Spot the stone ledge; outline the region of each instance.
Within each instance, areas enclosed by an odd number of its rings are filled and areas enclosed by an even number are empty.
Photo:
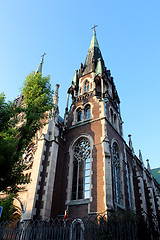
[[[84,199],[82,200],[75,200],[68,203],[67,205],[70,206],[78,205],[87,204],[90,202],[90,199]]]

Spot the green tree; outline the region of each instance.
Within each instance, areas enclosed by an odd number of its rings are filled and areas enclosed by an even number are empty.
[[[52,99],[53,93],[50,82],[50,76],[42,77],[40,72],[36,74],[32,73],[26,77],[26,79],[21,89],[21,93],[24,99],[18,107],[14,107],[15,103],[10,102],[6,102],[4,94],[0,94],[0,191],[12,192],[16,193],[19,189],[19,184],[27,182],[23,174],[24,166],[22,160],[22,156],[25,149],[31,141],[35,135],[38,130],[44,125],[48,116],[49,112],[53,107]],[[21,125],[17,124],[18,122],[17,116],[21,115],[23,119]]]
[[[20,214],[21,212],[19,208],[15,206],[14,205],[13,203],[15,196],[14,194],[10,194],[10,195],[3,199],[0,199],[0,206],[3,207],[2,215],[1,216],[0,221],[16,220],[20,218]]]

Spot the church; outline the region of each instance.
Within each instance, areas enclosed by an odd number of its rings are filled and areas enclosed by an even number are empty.
[[[31,181],[19,195],[22,206],[22,220],[33,219],[41,219],[43,220],[58,217],[63,217],[66,211],[69,217],[81,217],[99,214],[101,215],[110,214],[115,211],[124,211],[131,210],[143,215],[144,214],[151,216],[160,216],[160,184],[156,181],[152,175],[149,163],[147,161],[147,169],[144,165],[141,153],[139,150],[139,157],[135,155],[132,144],[131,135],[129,135],[129,143],[126,143],[123,137],[122,121],[120,109],[120,100],[112,77],[110,71],[106,68],[97,39],[96,33],[94,28],[93,34],[84,65],[81,63],[80,69],[75,71],[69,88],[67,92],[65,114],[64,119],[59,116],[59,110],[58,101],[61,101],[58,96],[59,86],[57,83],[54,95],[54,108],[51,116],[48,120],[46,125],[41,129],[26,150],[23,156],[26,164],[25,174]],[[37,70],[42,72],[43,58]],[[70,106],[69,103],[69,98],[73,99]],[[17,104],[22,100],[18,97]]]

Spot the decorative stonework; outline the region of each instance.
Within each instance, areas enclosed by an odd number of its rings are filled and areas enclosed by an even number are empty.
[[[34,158],[35,153],[37,149],[37,144],[36,144],[33,142],[31,142],[25,150],[24,154],[23,155],[23,162],[25,165],[25,170],[27,170],[32,169]]]

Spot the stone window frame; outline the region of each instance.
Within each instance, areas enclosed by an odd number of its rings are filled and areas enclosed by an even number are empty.
[[[67,197],[66,204],[68,205],[72,205],[83,204],[92,200],[92,194],[91,189],[93,188],[92,181],[92,173],[93,175],[92,167],[93,157],[92,159],[93,144],[93,140],[91,136],[87,134],[83,133],[85,134],[82,134],[73,140],[71,144],[70,143],[69,152],[69,167],[68,165],[69,170],[67,180],[68,178],[68,184],[66,192],[67,192]],[[72,184],[73,170],[74,152],[74,148],[80,139],[85,138],[89,141],[90,145],[90,152],[91,150],[90,157],[90,195],[89,199],[83,199],[71,200],[72,190]]]
[[[112,174],[113,190],[113,201],[116,207],[117,209],[117,207],[124,208],[125,204],[124,193],[124,189],[123,172],[123,156],[121,151],[120,146],[117,140],[116,139],[112,139],[111,146],[111,152],[112,168]],[[114,172],[113,155],[113,145],[116,143],[117,144],[119,157],[119,184],[118,182],[120,189],[119,188],[120,193],[119,191],[120,196],[120,200],[119,202],[115,201],[115,190],[114,181],[115,183],[114,178]]]
[[[72,193],[71,200],[81,200],[88,199],[90,196],[90,153],[91,155],[90,147],[90,143],[87,138],[80,138],[76,143],[73,150],[74,152],[73,167],[72,186]]]
[[[81,105],[77,106],[78,107],[74,110],[73,115],[73,121],[72,125],[77,124],[82,122],[87,121],[92,119],[92,104],[87,102],[85,105]],[[78,116],[77,115],[79,110],[83,111],[82,112],[82,118],[79,122],[78,120]],[[89,107],[90,107],[90,117],[86,118],[86,108]]]
[[[84,95],[90,92],[92,92],[95,87],[95,84],[93,80],[94,79],[94,75],[90,77],[91,76],[89,76],[85,78],[84,76],[79,79],[79,85],[78,96],[80,96],[84,94]],[[87,80],[89,84],[89,88],[85,93],[85,84]]]
[[[81,122],[83,118],[83,111],[81,107],[78,107],[76,110],[76,122]],[[81,117],[80,115],[81,112]]]
[[[110,122],[114,128],[118,131],[119,131],[118,124],[118,116],[115,112],[111,106],[109,109],[109,118]]]
[[[83,93],[86,93],[90,91],[90,81],[87,79],[86,78],[83,82]]]
[[[84,107],[84,119],[86,120],[91,119],[91,104],[87,103]],[[89,117],[87,111],[89,110]]]

